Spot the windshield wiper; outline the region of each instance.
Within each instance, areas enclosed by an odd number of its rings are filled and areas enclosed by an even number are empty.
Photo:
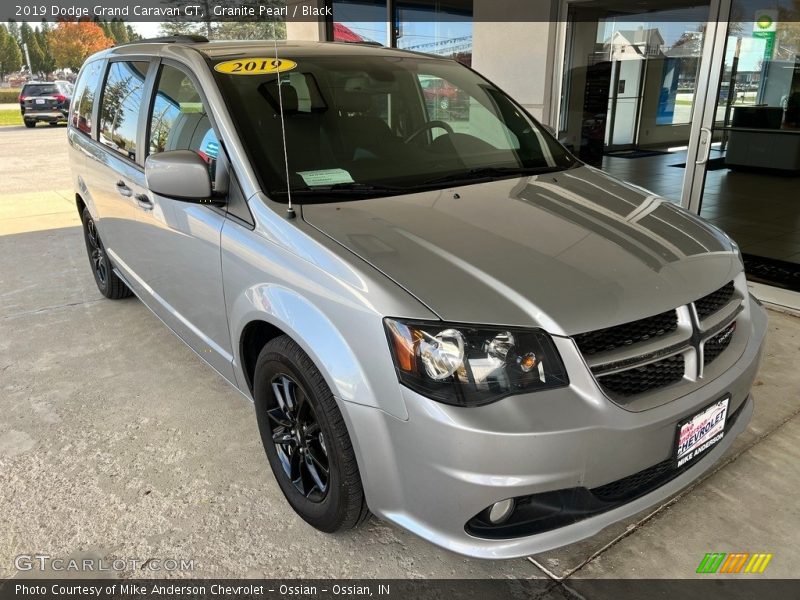
[[[543,167],[480,167],[454,173],[426,181],[423,185],[433,185],[441,183],[467,181],[471,182],[488,180],[488,181],[511,176],[523,176],[534,175],[563,170],[563,167],[557,166],[545,166]]]
[[[345,195],[343,196],[355,195],[396,194],[405,193],[409,190],[404,188],[374,184],[369,184],[352,182],[329,185],[309,187],[292,188],[291,192],[293,196],[320,196],[318,195],[336,196]],[[283,196],[288,195],[288,190],[275,190],[272,195]]]

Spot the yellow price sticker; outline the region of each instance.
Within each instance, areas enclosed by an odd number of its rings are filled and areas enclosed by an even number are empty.
[[[291,70],[297,67],[297,63],[291,60],[272,58],[251,58],[226,61],[216,64],[214,69],[218,72],[234,75],[259,75],[277,73]]]

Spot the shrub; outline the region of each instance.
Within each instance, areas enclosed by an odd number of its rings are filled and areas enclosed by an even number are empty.
[[[0,104],[9,103],[17,103],[19,98],[20,90],[19,88],[4,88],[0,90]]]

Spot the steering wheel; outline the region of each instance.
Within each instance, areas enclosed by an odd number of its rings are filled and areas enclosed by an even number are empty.
[[[427,122],[417,129],[404,139],[404,143],[408,144],[416,138],[422,133],[433,128],[440,128],[445,130],[449,134],[453,134],[454,132],[450,124],[444,121],[438,120],[433,120],[428,122]]]

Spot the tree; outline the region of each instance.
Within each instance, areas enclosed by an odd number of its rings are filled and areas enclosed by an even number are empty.
[[[193,35],[198,33],[200,29],[200,24],[192,22],[176,21],[169,21],[167,22],[162,22],[160,26],[160,34],[164,36]]]
[[[19,44],[22,55],[23,61],[28,67],[30,73],[36,72],[36,70],[32,64],[28,64],[28,59],[25,53],[25,47],[28,46],[28,55],[30,55],[31,51],[32,40],[34,39],[34,31],[27,22],[23,22],[20,27],[20,35]],[[31,55],[30,62],[32,63],[35,61]]]
[[[42,56],[40,65],[39,66],[39,71],[44,74],[52,73],[55,69],[55,60],[53,57],[49,47],[48,37],[51,30],[46,21],[42,21],[41,29],[37,28],[34,32],[35,37]]]
[[[129,41],[126,28],[122,20],[112,19],[110,26],[111,36],[114,40],[116,44],[126,43]]]
[[[20,34],[19,25],[13,20],[8,20],[8,32],[16,42],[20,40]]]
[[[264,39],[285,38],[285,23],[279,19],[274,21],[256,20],[243,22],[223,21],[214,20],[212,8],[217,7],[241,7],[241,0],[162,0],[163,4],[184,8],[188,5],[199,6],[201,11],[205,16],[202,22],[185,22],[173,21],[162,23],[161,28],[162,35],[185,35],[198,34],[203,35],[210,39]],[[254,7],[258,10],[258,6],[278,7],[285,4],[285,0],[251,0],[248,5]]]
[[[55,66],[59,68],[69,68],[76,72],[81,66],[88,56],[113,45],[113,40],[106,36],[99,24],[84,21],[74,22],[63,21],[58,23],[57,27],[49,32],[47,39],[49,50],[55,61]]]
[[[19,42],[22,44],[29,42],[30,38],[33,34],[33,30],[27,22],[23,22],[19,29],[19,35],[20,33]]]
[[[30,58],[30,64],[29,66],[31,73],[46,73],[45,66],[45,61],[44,54],[39,44],[38,38],[34,33],[30,37],[27,43],[28,49],[28,54]]]
[[[126,25],[126,29],[128,41],[132,42],[134,41],[141,40],[142,36],[137,33],[131,25]]]
[[[235,39],[246,40],[269,39],[286,39],[286,24],[281,22],[260,21],[262,22],[226,22],[220,23],[215,33],[215,39]]]
[[[7,74],[19,71],[22,65],[22,54],[16,39],[4,26],[0,25],[0,80],[4,79]]]
[[[96,18],[93,22],[97,23],[101,28],[106,36],[113,39],[113,34],[112,34],[109,22]]]

